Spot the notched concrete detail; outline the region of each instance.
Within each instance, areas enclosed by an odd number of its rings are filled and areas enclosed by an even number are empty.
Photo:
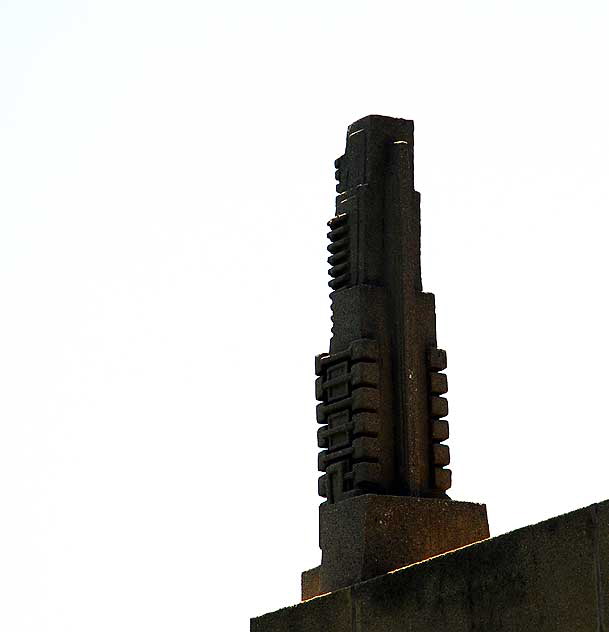
[[[325,425],[318,435],[323,452],[320,457],[319,493],[330,504],[365,493],[445,498],[451,482],[449,447],[441,444],[448,436],[446,390],[446,353],[436,347],[434,295],[422,292],[420,265],[420,195],[415,191],[413,166],[414,130],[413,121],[370,115],[348,127],[345,154],[336,160],[337,195],[335,216],[328,222],[330,279],[333,327],[329,353],[318,356],[317,376],[318,420]],[[375,350],[369,366],[357,366],[353,353],[359,343],[373,345]],[[375,373],[371,385],[356,387],[354,369]],[[363,437],[354,434],[356,403],[369,417],[358,422],[364,426]]]

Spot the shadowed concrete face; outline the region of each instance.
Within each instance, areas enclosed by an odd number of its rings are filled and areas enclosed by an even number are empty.
[[[251,632],[470,632],[477,629],[486,632],[608,632],[609,625],[609,500],[605,502],[545,521],[376,578],[354,586],[252,620]]]

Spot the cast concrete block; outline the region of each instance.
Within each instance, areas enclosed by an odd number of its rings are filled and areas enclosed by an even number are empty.
[[[320,593],[330,592],[484,539],[489,537],[488,525],[485,505],[440,499],[379,495],[365,495],[333,504],[325,504],[320,507],[320,546],[322,550],[322,563],[320,571]]]

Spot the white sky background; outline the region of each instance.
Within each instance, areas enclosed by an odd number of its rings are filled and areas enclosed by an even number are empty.
[[[607,404],[609,175],[608,6],[607,2],[369,1],[250,2],[1,0],[0,16],[0,628],[11,632],[248,630],[248,617],[299,601],[299,572],[318,563],[313,355],[327,349],[330,332],[325,233],[334,206],[334,159],[343,152],[346,125],[368,113],[415,119],[416,186],[422,195],[424,289],[436,293],[439,346],[447,348],[454,499],[486,502],[494,535],[609,497]]]

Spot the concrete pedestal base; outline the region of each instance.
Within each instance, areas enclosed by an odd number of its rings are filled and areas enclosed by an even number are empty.
[[[600,632],[609,630],[609,500],[595,505],[467,547],[336,592],[251,620],[251,632],[409,632],[531,632]]]
[[[365,495],[332,504],[323,504],[320,508],[320,546],[322,550],[322,565],[302,574],[302,600],[343,588],[429,558],[489,538],[489,532],[485,505],[447,500],[379,495]]]

